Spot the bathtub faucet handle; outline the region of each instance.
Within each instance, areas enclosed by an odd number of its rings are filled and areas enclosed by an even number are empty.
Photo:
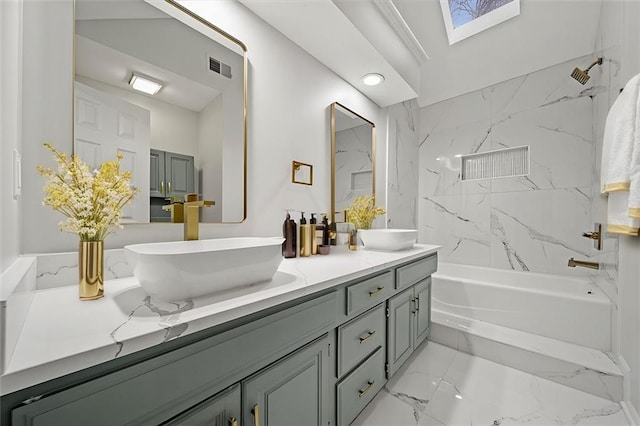
[[[594,230],[589,232],[582,233],[582,236],[593,240],[594,248],[598,250],[602,250],[602,225],[599,223],[594,223]]]

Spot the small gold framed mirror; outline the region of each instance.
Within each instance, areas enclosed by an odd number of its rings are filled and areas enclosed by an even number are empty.
[[[313,183],[313,165],[308,164],[293,160],[292,165],[292,183],[307,185],[311,186]]]

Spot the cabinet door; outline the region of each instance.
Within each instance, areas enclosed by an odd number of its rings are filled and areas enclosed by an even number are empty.
[[[241,402],[240,385],[238,384],[208,399],[179,415],[173,419],[161,424],[164,426],[236,426],[240,425]]]
[[[166,197],[165,166],[165,152],[160,150],[150,149],[150,197]]]
[[[389,317],[387,323],[387,356],[388,370],[387,374],[390,378],[410,355],[413,349],[415,315],[413,291],[413,288],[409,288],[401,293],[389,299],[388,303]]]
[[[329,340],[326,335],[245,380],[242,385],[243,403],[243,424],[258,426],[298,426],[325,425],[328,420],[327,410],[329,402],[327,385],[329,375],[328,362],[328,348]]]
[[[194,157],[175,153],[165,152],[165,174],[167,190],[166,192],[168,197],[183,197],[188,193],[193,193],[195,188],[194,183],[194,176],[195,172],[194,161]]]
[[[414,286],[414,292],[416,312],[415,316],[416,318],[415,336],[414,349],[423,341],[428,337],[430,329],[430,320],[431,280],[429,276],[428,278],[420,282]]]

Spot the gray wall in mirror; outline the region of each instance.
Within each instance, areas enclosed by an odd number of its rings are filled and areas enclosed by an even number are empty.
[[[142,0],[126,0],[113,7],[113,2],[90,0],[76,0],[75,43],[75,152],[89,161],[105,161],[91,149],[98,144],[115,146],[124,152],[123,167],[133,169],[134,182],[142,191],[134,206],[123,213],[128,222],[143,223],[149,221],[149,166],[139,160],[147,156],[150,148],[194,157],[194,191],[203,198],[217,202],[214,207],[203,209],[201,218],[202,222],[242,222],[246,212],[244,186],[245,166],[244,101],[245,63],[242,49],[232,50]],[[137,130],[121,136],[123,126],[119,118],[114,132],[107,128],[101,133],[115,133],[116,137],[86,141],[78,136],[85,135],[86,122],[79,116],[86,109],[85,102],[106,109],[117,101],[134,105],[148,111],[150,116],[149,123],[129,117],[129,128]],[[145,75],[163,83],[162,89],[154,97],[134,91],[128,84],[133,72]],[[176,195],[169,192],[171,177],[167,176],[162,182],[167,198]],[[165,3],[160,5],[173,15],[183,13]],[[158,206],[169,201],[153,198],[157,216]],[[210,65],[220,63],[221,72],[212,71]],[[86,96],[82,85],[89,86],[92,96]],[[133,133],[136,137],[135,145],[127,144]],[[145,126],[148,139],[138,139],[138,135],[145,133]],[[105,157],[109,149],[101,149]],[[194,20],[189,25],[199,24]]]
[[[332,202],[334,212],[340,212],[349,207],[354,198],[361,196],[365,196],[375,193],[374,183],[375,175],[375,125],[348,108],[338,103],[334,103],[332,110],[334,111],[332,140],[333,148],[332,156],[333,160],[333,197]],[[342,216],[336,218],[341,221]]]

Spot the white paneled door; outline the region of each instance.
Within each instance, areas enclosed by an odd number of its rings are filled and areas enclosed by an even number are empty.
[[[75,136],[74,153],[94,169],[103,162],[115,159],[118,153],[124,154],[121,163],[121,170],[132,171],[132,184],[141,190],[131,205],[124,207],[122,214],[123,222],[149,222],[149,196],[150,130],[150,111],[112,95],[100,91],[75,81],[75,103],[74,126]]]

